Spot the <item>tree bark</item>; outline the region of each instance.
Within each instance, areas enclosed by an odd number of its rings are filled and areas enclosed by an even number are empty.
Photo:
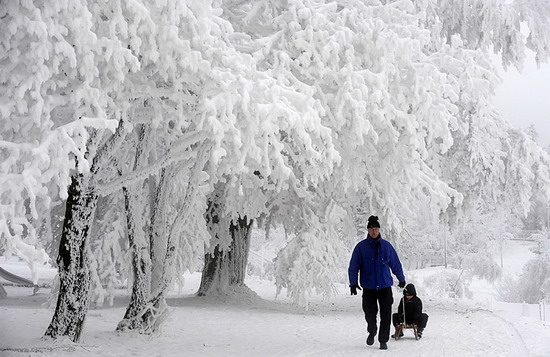
[[[122,187],[124,197],[127,227],[127,232],[130,248],[132,255],[133,281],[131,298],[124,316],[117,326],[117,331],[133,330],[137,330],[141,333],[148,331],[151,323],[149,313],[147,313],[147,308],[151,293],[151,271],[152,267],[151,260],[151,243],[145,236],[143,230],[136,228],[143,226],[143,223],[138,215],[135,215],[136,207],[141,207],[138,203],[134,201],[132,193],[129,187]],[[135,171],[141,167],[146,159],[142,154],[146,145],[146,138],[150,130],[143,125],[139,125],[136,130],[137,136],[137,145],[133,169]],[[158,200],[154,200],[153,204],[158,204]],[[158,207],[152,206],[153,212]],[[122,175],[122,170],[119,168],[119,174]]]
[[[161,222],[156,222],[154,217],[163,217],[163,213],[158,211],[164,209],[164,201],[157,196],[155,203],[152,209],[155,213],[152,220],[150,234],[148,241],[137,233],[132,207],[130,194],[127,188],[122,188],[125,195],[125,206],[127,214],[128,235],[133,257],[132,262],[134,277],[131,299],[124,317],[117,326],[117,331],[135,330],[143,334],[151,334],[157,331],[165,315],[164,302],[164,296],[169,284],[168,270],[172,261],[174,250],[171,239],[162,234],[165,230]],[[164,169],[159,184],[164,186]],[[159,187],[156,193],[160,196],[164,189]]]
[[[163,265],[167,249],[168,239],[166,216],[165,212],[168,187],[167,188],[168,182],[167,177],[170,169],[162,168],[157,185],[154,202],[151,211],[151,223],[149,231],[150,256],[151,266],[151,292],[153,292],[159,288],[162,284],[162,275]]]
[[[167,202],[170,198],[170,183],[168,179],[174,172],[175,168],[171,167],[161,169],[158,183],[148,182],[151,199],[151,220],[147,238],[135,227],[143,225],[138,223],[139,216],[134,217],[133,210],[137,205],[131,203],[132,197],[128,189],[124,188],[127,215],[129,240],[133,255],[134,282],[131,300],[123,320],[118,324],[117,331],[136,330],[144,334],[151,334],[158,331],[165,318],[167,313],[165,297],[173,277],[173,269],[176,246],[174,231],[174,226],[178,224],[185,224],[189,207],[196,198],[198,187],[196,182],[206,164],[208,144],[199,151],[188,185],[182,206],[175,218],[167,218],[166,210],[173,207]],[[135,163],[139,162],[142,149],[138,144]],[[140,143],[144,142],[142,132],[138,139]],[[173,220],[169,226],[168,220]]]
[[[95,188],[95,177],[105,158],[117,149],[124,139],[125,127],[125,121],[121,120],[115,133],[96,151],[98,141],[97,132],[92,132],[88,146],[87,156],[92,152],[96,152],[89,173],[73,175],[68,190],[68,194],[57,262],[60,282],[59,293],[54,315],[44,335],[54,338],[61,336],[68,336],[74,343],[79,341],[87,312],[90,298],[90,276],[88,244],[88,237],[93,220],[98,198]]]
[[[117,331],[136,330],[143,331],[148,325],[147,317],[144,313],[150,296],[151,264],[149,253],[149,246],[147,245],[143,236],[140,237],[136,230],[135,220],[131,202],[131,194],[127,188],[123,186],[123,190],[125,201],[125,207],[127,218],[127,224],[129,244],[132,253],[133,281],[131,299],[124,316],[117,326]]]
[[[91,225],[97,201],[97,195],[90,188],[85,176],[81,174],[73,175],[68,191],[65,216],[57,261],[59,271],[60,283],[59,294],[55,312],[51,322],[44,335],[54,337],[61,336],[68,336],[74,343],[79,341],[89,303],[90,277],[89,260],[87,246],[87,238]]]
[[[131,196],[129,190],[123,187],[127,216],[129,241],[133,256],[132,266],[133,264],[134,278],[131,299],[124,317],[117,326],[117,331],[135,330],[143,334],[151,334],[157,331],[165,315],[165,306],[164,297],[169,284],[168,270],[171,265],[174,252],[172,241],[166,231],[165,223],[166,193],[168,181],[166,179],[169,170],[162,169],[152,205],[151,223],[148,240],[137,233],[133,210],[134,204],[131,204]]]
[[[252,220],[248,221],[246,216],[242,218],[238,217],[237,222],[231,221],[228,230],[226,230],[231,237],[231,243],[229,251],[221,251],[217,245],[212,252],[205,255],[205,265],[202,274],[201,283],[198,292],[199,296],[222,294],[228,291],[231,286],[244,286],[250,243]],[[212,215],[208,225],[213,225],[220,224],[217,213]],[[211,230],[211,232],[217,231],[220,235],[224,230]]]

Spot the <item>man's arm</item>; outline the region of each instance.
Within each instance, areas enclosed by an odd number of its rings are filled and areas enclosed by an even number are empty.
[[[397,253],[391,244],[390,245],[390,266],[392,273],[396,276],[400,283],[401,282],[405,282],[405,277],[403,272],[402,265],[397,254]]]
[[[360,268],[360,264],[361,258],[360,253],[358,248],[357,244],[353,251],[350,261],[348,269],[348,274],[350,286],[358,286],[358,275]]]

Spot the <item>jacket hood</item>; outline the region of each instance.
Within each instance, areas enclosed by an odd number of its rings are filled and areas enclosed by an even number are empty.
[[[403,295],[409,294],[410,295],[416,296],[417,295],[415,287],[413,284],[407,284],[403,291]]]

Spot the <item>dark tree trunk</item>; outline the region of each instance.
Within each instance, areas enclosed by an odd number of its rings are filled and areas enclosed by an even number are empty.
[[[230,279],[230,285],[243,285],[246,275],[246,269],[248,262],[248,257],[250,246],[252,220],[248,221],[246,216],[243,218],[239,218],[236,225],[232,220],[230,227],[230,232],[232,239],[231,251],[229,253],[230,266],[231,270]]]
[[[90,276],[89,261],[87,246],[87,238],[90,228],[98,197],[85,181],[85,177],[79,174],[72,177],[68,192],[65,216],[57,261],[59,272],[60,282],[59,295],[54,315],[45,335],[55,338],[59,336],[67,336],[74,342],[78,342],[81,334],[89,303]]]
[[[123,187],[127,227],[127,232],[130,248],[132,255],[133,281],[131,299],[124,316],[117,326],[117,331],[134,330],[138,330],[141,334],[148,330],[150,325],[150,314],[147,313],[147,306],[149,302],[151,290],[151,248],[149,240],[146,238],[144,233],[136,228],[143,225],[139,217],[134,216],[135,208],[141,206],[133,201],[132,193],[128,187]],[[136,130],[137,136],[137,145],[133,169],[135,171],[141,167],[145,159],[142,155],[146,144],[146,137],[150,131],[143,125],[139,125]],[[122,175],[122,170],[119,168],[119,174]]]
[[[243,286],[245,278],[250,243],[252,220],[248,221],[246,216],[243,218],[239,218],[236,223],[231,220],[228,232],[231,237],[230,251],[221,251],[217,245],[212,254],[208,253],[205,256],[205,265],[202,274],[201,283],[198,292],[199,297],[211,294],[218,294],[226,292],[232,286]],[[216,216],[212,216],[211,224],[220,224]],[[218,231],[223,233],[223,229]]]
[[[99,138],[94,130],[90,136],[87,155],[91,152],[96,152],[89,173],[72,175],[70,187],[69,185],[64,219],[58,255],[57,259],[60,283],[59,292],[56,308],[51,322],[44,335],[54,338],[61,336],[68,336],[74,343],[79,341],[87,312],[90,298],[90,273],[88,251],[88,237],[93,220],[98,198],[95,188],[95,177],[101,165],[105,164],[105,157],[116,151],[118,147],[124,138],[125,128],[125,122],[121,120],[115,133],[96,151]]]
[[[150,285],[151,263],[149,255],[149,248],[143,239],[142,243],[136,235],[136,226],[131,203],[130,191],[124,186],[123,190],[125,201],[125,207],[127,218],[127,224],[129,243],[132,254],[132,263],[134,279],[132,289],[131,299],[123,319],[117,326],[117,331],[132,330],[136,330],[143,331],[148,325],[147,316],[143,312],[147,305],[150,293]]]

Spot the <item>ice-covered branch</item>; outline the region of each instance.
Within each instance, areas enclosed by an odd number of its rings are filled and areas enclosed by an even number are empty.
[[[192,146],[202,141],[206,140],[207,136],[204,132],[192,132],[186,134],[180,139],[173,143],[168,151],[163,157],[159,158],[152,164],[131,172],[106,183],[102,183],[98,185],[98,194],[104,196],[121,189],[123,186],[127,186],[132,182],[143,179],[152,174],[157,174],[160,170],[180,161],[184,161],[192,158],[197,154],[192,151]]]

